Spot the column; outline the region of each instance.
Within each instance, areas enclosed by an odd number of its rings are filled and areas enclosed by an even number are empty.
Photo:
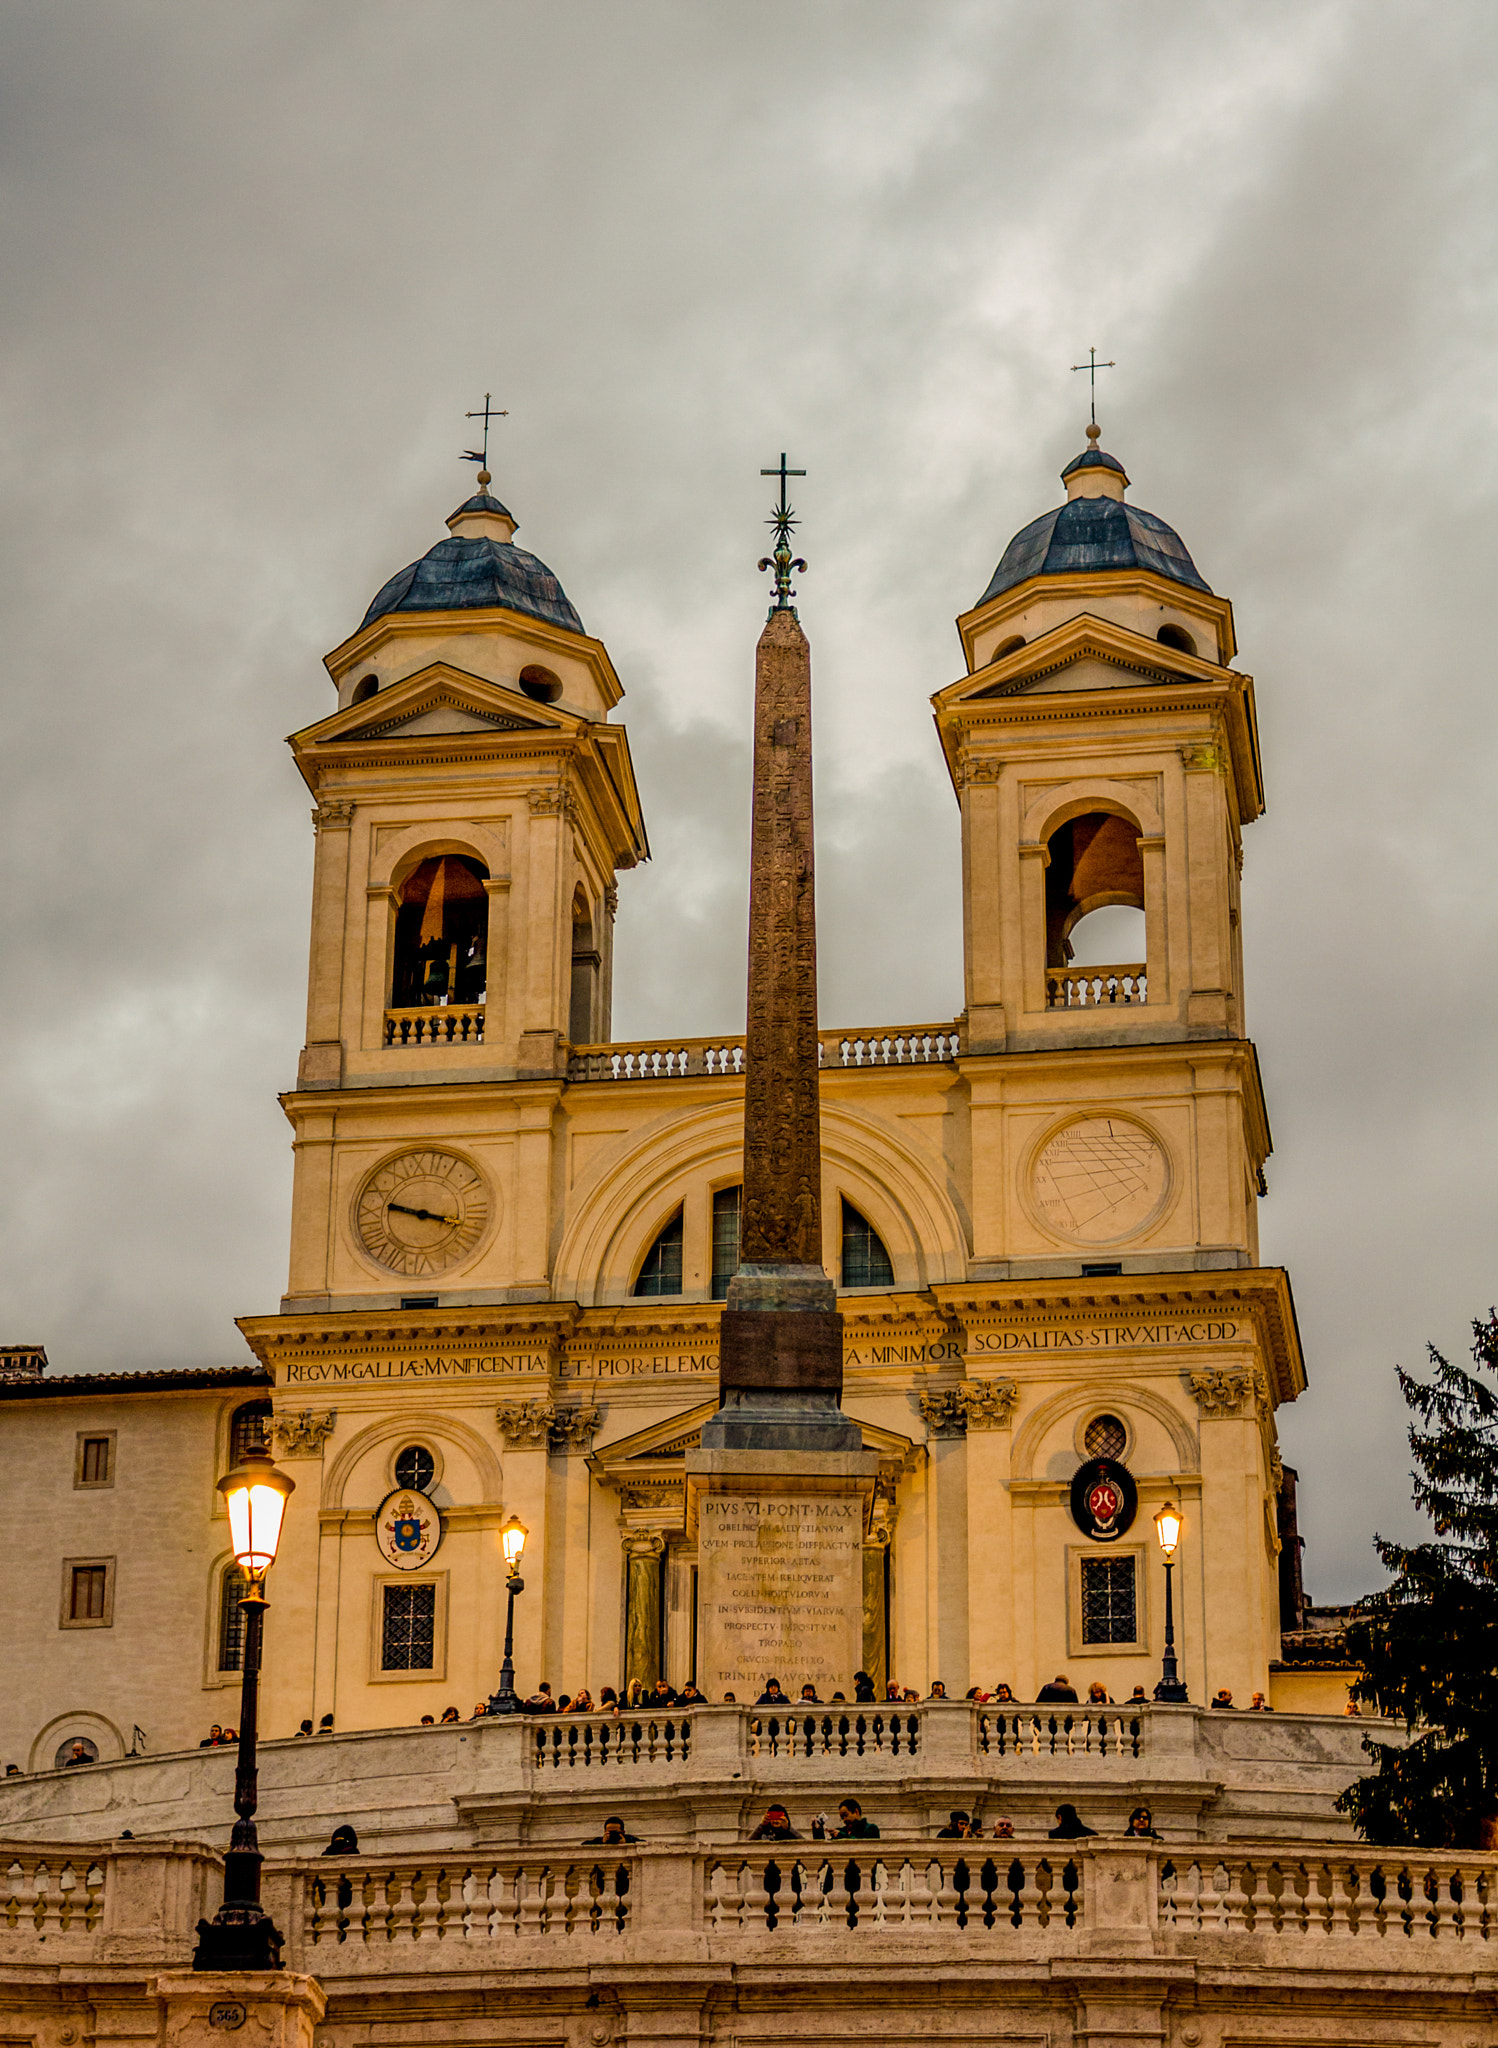
[[[317,829],[308,989],[307,1042],[299,1065],[300,1086],[338,1086],[342,1072],[341,1015],[346,908],[353,802],[348,800],[321,801],[314,813]]]
[[[626,1573],[625,1686],[638,1680],[642,1687],[653,1686],[661,1674],[662,1575],[661,1562],[665,1548],[665,1536],[659,1532],[632,1530],[625,1537]]]
[[[1014,1644],[1013,1567],[1009,1486],[1013,1415],[1018,1395],[1017,1383],[1007,1379],[973,1380],[957,1391],[967,1416],[967,1573],[969,1682],[987,1688],[1001,1680],[1009,1683]]]

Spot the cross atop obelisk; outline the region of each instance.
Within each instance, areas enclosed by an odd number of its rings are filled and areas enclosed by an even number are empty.
[[[821,1183],[809,644],[789,603],[790,547],[791,512],[785,497],[786,457],[775,471],[782,493],[774,517],[776,551],[776,598],[756,650],[743,1199],[739,1271],[730,1284],[720,1335],[720,1410],[704,1430],[703,1447],[858,1449],[862,1435],[841,1413],[842,1347],[835,1289],[821,1266]]]

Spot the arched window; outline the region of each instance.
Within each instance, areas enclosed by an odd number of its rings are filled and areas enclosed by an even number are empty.
[[[268,1401],[256,1401],[242,1406],[235,1411],[231,1420],[229,1436],[229,1457],[231,1466],[239,1465],[249,1449],[268,1449],[269,1424],[273,1405]]]
[[[1013,635],[1008,637],[996,646],[991,659],[996,661],[1003,659],[1022,648],[1026,643],[1024,635]]]
[[[1144,909],[1144,873],[1138,826],[1131,820],[1109,813],[1093,812],[1071,819],[1057,828],[1048,841],[1049,862],[1045,871],[1046,967],[1062,969],[1075,957],[1071,933],[1085,916],[1109,906],[1129,906],[1142,913]],[[1142,946],[1132,957],[1141,961],[1145,956]]]
[[[366,701],[379,691],[379,678],[373,674],[367,674],[356,683],[350,701],[352,705]]]
[[[683,1212],[679,1209],[656,1238],[642,1265],[633,1290],[636,1296],[680,1295],[682,1291],[682,1269],[684,1230]]]
[[[894,1283],[892,1264],[883,1241],[864,1216],[844,1198],[842,1204],[842,1232],[841,1283],[844,1288],[865,1287],[892,1287]]]
[[[223,1572],[220,1590],[218,1629],[218,1669],[222,1672],[238,1671],[243,1668],[247,1615],[241,1603],[251,1590],[251,1581],[232,1561]]]
[[[573,911],[569,1035],[573,1045],[595,1043],[597,1035],[597,999],[601,958],[596,942],[593,916],[585,893],[580,885],[574,895]]]
[[[58,1747],[52,1768],[61,1769],[78,1764],[98,1762],[100,1753],[97,1743],[88,1736],[70,1736]]]
[[[445,1004],[475,1004],[485,1000],[488,905],[484,884],[489,873],[480,861],[464,856],[449,855],[423,861],[402,885],[397,909],[391,1002],[395,1008]]]
[[[1159,628],[1156,636],[1159,643],[1168,648],[1193,656],[1197,653],[1196,643],[1191,634],[1178,625],[1169,622]]]
[[[713,1198],[711,1299],[726,1300],[730,1281],[738,1270],[742,1200],[742,1186],[735,1186],[715,1191]]]

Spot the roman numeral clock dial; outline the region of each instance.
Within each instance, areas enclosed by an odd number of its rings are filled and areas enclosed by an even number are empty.
[[[354,1219],[357,1238],[368,1256],[390,1270],[409,1278],[439,1273],[459,1263],[473,1253],[489,1226],[491,1203],[484,1177],[468,1162],[448,1152],[426,1149],[404,1153],[376,1168],[363,1183],[355,1203]]]

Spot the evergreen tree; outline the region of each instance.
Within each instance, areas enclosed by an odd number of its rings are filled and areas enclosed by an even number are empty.
[[[1409,1439],[1415,1462],[1413,1498],[1434,1524],[1435,1539],[1409,1548],[1376,1537],[1380,1559],[1397,1575],[1387,1588],[1361,1603],[1347,1634],[1349,1650],[1364,1672],[1353,1688],[1354,1697],[1407,1724],[1413,1738],[1405,1748],[1364,1738],[1378,1769],[1349,1787],[1338,1803],[1370,1842],[1435,1847],[1481,1847],[1498,1815],[1498,1310],[1474,1325],[1473,1372],[1452,1364],[1430,1346],[1433,1379],[1423,1384],[1396,1368],[1406,1402],[1416,1418]]]

